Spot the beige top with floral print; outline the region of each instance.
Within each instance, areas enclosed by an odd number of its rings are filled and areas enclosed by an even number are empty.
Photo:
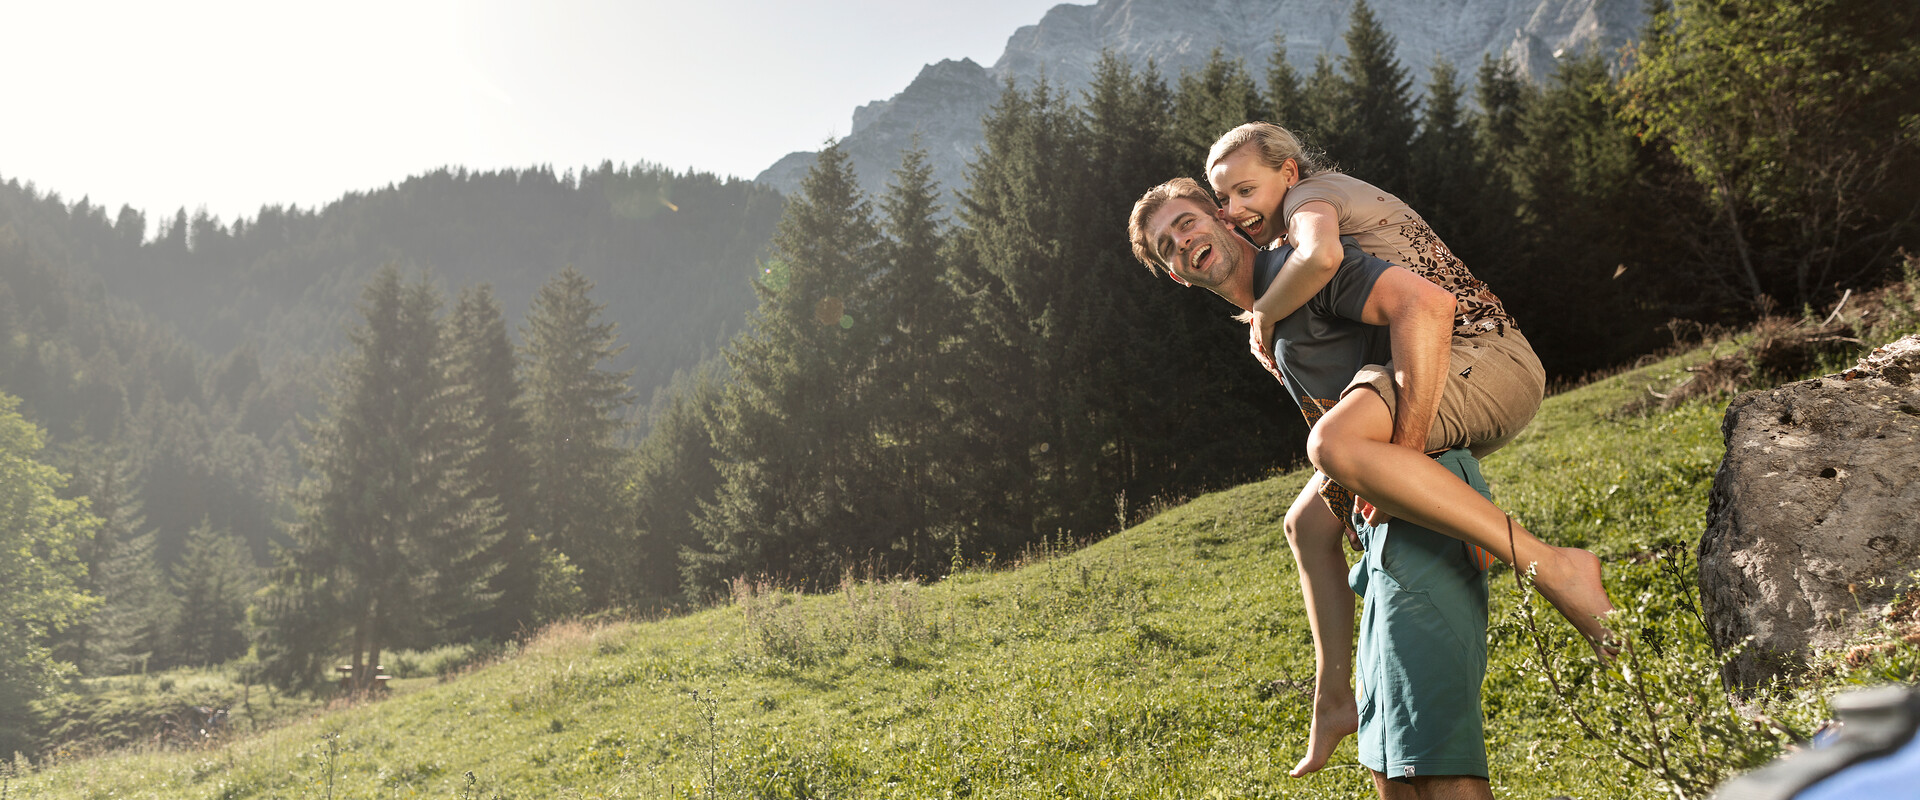
[[[1282,220],[1288,223],[1299,207],[1310,200],[1321,200],[1335,207],[1340,235],[1353,237],[1363,252],[1407,269],[1450,291],[1457,299],[1454,336],[1469,337],[1518,325],[1485,283],[1475,278],[1418,214],[1398,198],[1363,181],[1341,173],[1325,172],[1300,180],[1283,197]]]

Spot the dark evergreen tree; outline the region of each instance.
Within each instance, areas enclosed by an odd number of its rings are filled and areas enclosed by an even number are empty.
[[[1656,245],[1675,217],[1649,189],[1652,152],[1618,122],[1606,63],[1593,54],[1561,60],[1551,84],[1530,101],[1517,125],[1522,138],[1512,158],[1522,250],[1515,259],[1475,268],[1512,309],[1551,374],[1575,375],[1657,347],[1656,325],[1665,321],[1658,303],[1664,265],[1673,254]]]
[[[1343,36],[1347,52],[1340,57],[1341,73],[1333,98],[1345,112],[1327,122],[1338,126],[1324,131],[1323,144],[1339,163],[1342,171],[1392,192],[1404,192],[1413,180],[1409,146],[1415,135],[1417,125],[1410,80],[1397,58],[1395,39],[1380,24],[1365,0],[1357,0],[1352,10],[1350,26]]]
[[[712,363],[693,373],[680,375],[656,397],[649,415],[649,432],[634,452],[629,490],[641,555],[639,583],[643,597],[663,604],[698,596],[705,588],[699,576],[707,546],[694,524],[702,503],[712,504],[721,479],[714,462],[720,455],[708,430],[725,392],[720,374],[723,364]],[[683,567],[693,567],[694,574],[683,574]]]
[[[632,403],[625,381],[629,374],[602,366],[626,348],[617,342],[617,325],[600,320],[604,306],[588,297],[594,283],[570,267],[553,276],[538,292],[522,329],[523,379],[535,517],[547,547],[562,553],[579,571],[588,603],[601,608],[626,599],[634,593],[635,557],[630,519],[617,501],[625,455],[617,444],[625,429],[625,408]]]
[[[887,564],[927,574],[945,567],[966,526],[957,488],[967,477],[956,454],[959,443],[947,422],[955,373],[946,366],[952,360],[942,347],[954,339],[964,313],[960,299],[946,279],[946,234],[939,222],[938,189],[924,151],[915,148],[905,154],[882,201],[881,241],[869,291],[877,338],[872,344],[871,389],[863,393],[871,448],[866,467],[880,493],[860,509],[881,532]]]
[[[153,536],[147,532],[140,506],[138,467],[117,448],[83,440],[57,449],[56,461],[71,475],[65,495],[86,499],[91,512],[102,521],[98,528],[75,544],[77,555],[85,567],[84,591],[102,601],[89,617],[59,632],[55,639],[54,656],[79,668],[83,674],[115,674],[148,662],[148,657],[159,649],[159,641],[171,627],[171,603],[160,593],[159,569],[153,555]]]
[[[1111,501],[1108,512],[1144,506],[1153,497],[1215,485],[1272,465],[1275,453],[1299,453],[1303,434],[1280,402],[1279,387],[1245,354],[1246,327],[1230,320],[1228,307],[1207,291],[1176,291],[1149,276],[1132,256],[1124,238],[1097,234],[1127,217],[1133,203],[1145,189],[1193,167],[1179,162],[1170,140],[1176,128],[1167,89],[1155,73],[1136,74],[1122,61],[1108,58],[1098,66],[1084,106],[1086,184],[1083,197],[1094,233],[1086,239],[1084,291],[1097,314],[1088,320],[1088,334],[1103,344],[1082,367],[1095,387],[1088,391],[1098,417],[1103,418],[1112,486],[1102,491]],[[1244,432],[1246,436],[1220,436],[1222,423]]]
[[[1206,156],[1213,142],[1229,130],[1247,122],[1264,120],[1271,116],[1259,88],[1240,59],[1228,59],[1217,47],[1202,67],[1195,71],[1182,73],[1174,100],[1175,135],[1173,140],[1181,162],[1181,173],[1204,180],[1203,170]]]
[[[967,429],[975,478],[971,488],[999,502],[982,506],[981,538],[969,551],[1015,552],[1020,545],[1061,530],[1080,530],[1111,504],[1093,475],[1100,448],[1090,430],[1087,358],[1071,356],[1105,350],[1097,323],[1120,323],[1103,314],[1106,284],[1093,278],[1087,258],[1091,216],[1078,114],[1042,82],[1026,93],[1009,85],[984,123],[985,145],[970,168],[969,184],[961,199],[954,274],[956,284],[971,301],[962,372],[968,379],[956,403]],[[1199,172],[1197,133],[1183,143],[1185,170]]]
[[[533,615],[542,542],[528,477],[534,474],[527,450],[531,433],[525,417],[515,355],[501,307],[487,284],[461,291],[448,323],[448,380],[457,398],[471,443],[467,479],[477,500],[489,500],[498,514],[497,542],[484,560],[488,569],[498,569],[488,586],[498,601],[478,616],[457,622],[461,631],[501,641],[538,622]]]
[[[1432,69],[1419,131],[1411,145],[1412,179],[1400,195],[1430,224],[1438,235],[1463,259],[1475,254],[1481,234],[1481,219],[1500,216],[1508,209],[1483,207],[1486,174],[1478,162],[1473,121],[1462,107],[1463,92],[1452,64],[1438,59]],[[1470,268],[1476,262],[1466,261]]]
[[[473,427],[447,383],[439,296],[427,283],[404,285],[397,270],[388,267],[367,287],[361,307],[366,323],[349,334],[355,346],[340,368],[328,415],[313,425],[307,453],[310,475],[298,493],[301,516],[290,557],[276,575],[265,654],[271,676],[283,684],[312,684],[315,667],[343,644],[329,634],[346,633],[354,676],[369,676],[385,650],[399,646],[428,647],[446,640],[450,624],[494,599],[485,588],[493,573],[486,567],[499,517],[492,502],[475,492],[468,473]]]
[[[878,333],[866,283],[878,260],[879,235],[844,152],[830,142],[788,205],[774,238],[774,257],[755,286],[762,300],[746,334],[736,338],[727,352],[731,383],[712,430],[722,482],[713,503],[702,508],[698,526],[708,547],[690,566],[691,583],[705,591],[734,575],[768,573],[794,579],[827,577],[868,556],[876,544],[873,530],[856,527],[867,489],[858,482],[865,474],[866,427],[858,412],[870,387],[863,384],[867,357]]]
[[[1345,164],[1340,151],[1345,149],[1357,122],[1358,110],[1347,101],[1347,86],[1324,51],[1316,57],[1313,70],[1303,84],[1302,127],[1293,131],[1303,139],[1303,145],[1324,153],[1322,162],[1334,169],[1344,169]]]
[[[126,674],[164,665],[170,637],[178,610],[167,588],[155,555],[155,533],[150,530],[121,543],[102,569],[101,589],[97,596],[102,606],[88,619],[93,635],[86,661],[97,674]]]
[[[1284,32],[1278,32],[1274,38],[1275,49],[1269,61],[1266,79],[1265,108],[1270,116],[1269,121],[1287,128],[1298,136],[1311,133],[1307,118],[1308,104],[1302,94],[1303,90],[1301,77],[1288,59]]]
[[[171,567],[169,581],[174,606],[178,609],[166,645],[168,663],[198,666],[223,663],[247,652],[248,634],[245,628],[248,599],[257,585],[256,568],[243,543],[232,535],[204,523],[189,532],[181,560]]]

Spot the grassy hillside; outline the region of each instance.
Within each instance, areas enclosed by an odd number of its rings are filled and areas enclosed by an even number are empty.
[[[105,798],[670,797],[1368,797],[1372,789],[1348,742],[1329,769],[1304,779],[1287,779],[1306,731],[1312,655],[1280,518],[1308,473],[1297,471],[1179,503],[1091,546],[1008,555],[932,586],[856,580],[809,595],[739,584],[732,604],[664,621],[551,628],[511,657],[460,677],[202,749],[131,752],[61,763],[15,775],[9,797]],[[1696,401],[1664,414],[1622,411],[1649,388],[1668,389],[1711,353],[1695,351],[1551,398],[1528,433],[1485,466],[1501,503],[1550,541],[1587,545],[1607,557],[1611,592],[1636,615],[1637,657],[1682,671],[1710,663],[1696,625],[1687,625],[1685,566],[1668,557],[1693,545],[1703,526],[1706,489],[1721,454],[1718,427],[1725,400]],[[1486,696],[1497,796],[1622,797],[1661,793],[1652,778],[1581,735],[1543,678],[1538,651],[1516,623],[1513,573],[1494,573],[1496,629]],[[1591,667],[1552,656],[1559,680],[1595,687],[1604,682]],[[1698,758],[1729,761],[1740,755],[1702,751]],[[1549,613],[1549,635],[1569,630]]]

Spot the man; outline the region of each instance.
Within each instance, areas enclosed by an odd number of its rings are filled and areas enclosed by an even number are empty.
[[[1481,632],[1452,639],[1480,649],[1454,660],[1472,673],[1455,676],[1456,694],[1471,697],[1471,752],[1457,752],[1417,742],[1419,731],[1385,729],[1418,715],[1370,706],[1366,720],[1356,710],[1347,648],[1352,640],[1352,597],[1343,581],[1329,581],[1327,575],[1347,576],[1337,540],[1346,523],[1315,498],[1344,485],[1399,521],[1391,538],[1371,529],[1372,539],[1415,541],[1398,531],[1424,528],[1446,534],[1553,577],[1560,592],[1547,596],[1569,616],[1605,613],[1610,607],[1599,584],[1599,564],[1589,552],[1548,546],[1508,520],[1468,479],[1479,475],[1469,456],[1454,453],[1438,462],[1395,434],[1412,429],[1412,442],[1424,442],[1433,417],[1472,392],[1470,386],[1447,398],[1453,295],[1416,275],[1367,256],[1349,244],[1340,270],[1312,302],[1279,323],[1276,358],[1285,382],[1310,421],[1309,457],[1327,479],[1315,476],[1287,514],[1287,534],[1295,550],[1316,647],[1316,699],[1308,752],[1292,774],[1305,774],[1321,767],[1340,739],[1362,727],[1362,759],[1370,756],[1382,797],[1488,796],[1483,743],[1479,738],[1479,684],[1484,675],[1484,583],[1479,591]],[[1136,205],[1128,227],[1136,255],[1151,269],[1164,268],[1180,283],[1209,289],[1246,311],[1288,254],[1286,250],[1260,252],[1218,220],[1211,195],[1192,180],[1179,179],[1150,190]],[[1378,365],[1373,376],[1391,375],[1390,387],[1354,379],[1363,365]],[[1436,580],[1462,582],[1468,573],[1449,569],[1420,570]],[[1404,667],[1368,663],[1366,674],[1420,674]],[[1390,659],[1410,654],[1363,643],[1363,654]],[[1445,545],[1407,550],[1446,557]],[[1366,686],[1377,705],[1380,691],[1408,688]],[[1395,626],[1376,628],[1370,618],[1368,632],[1377,635]],[[1469,557],[1456,542],[1452,552]]]

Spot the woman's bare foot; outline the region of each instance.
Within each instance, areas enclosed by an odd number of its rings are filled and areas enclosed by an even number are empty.
[[[1589,643],[1602,660],[1609,660],[1620,651],[1620,645],[1613,632],[1605,626],[1604,620],[1614,608],[1606,594],[1602,581],[1602,566],[1597,556],[1582,548],[1556,547],[1559,563],[1551,566],[1543,564],[1537,566],[1534,583],[1541,593],[1575,628]]]
[[[1358,720],[1356,704],[1353,695],[1349,692],[1342,698],[1316,698],[1315,709],[1311,722],[1307,754],[1289,772],[1290,777],[1300,777],[1318,770],[1324,766],[1342,739],[1357,732]]]

